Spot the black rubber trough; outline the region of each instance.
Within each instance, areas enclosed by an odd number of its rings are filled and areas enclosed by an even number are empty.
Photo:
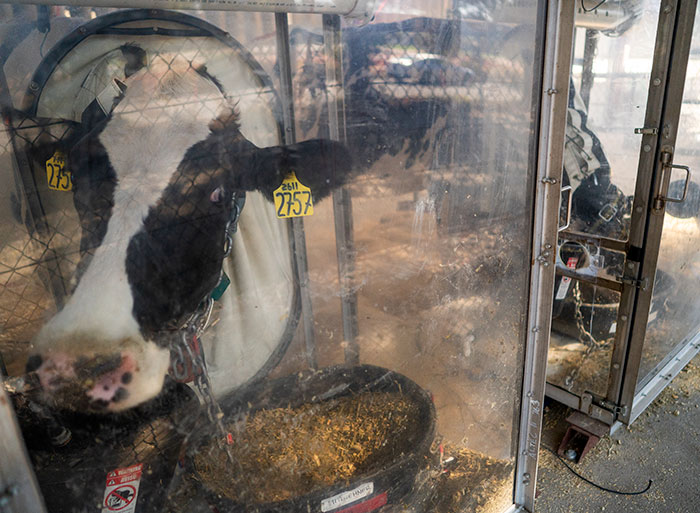
[[[401,504],[414,500],[413,494],[418,492],[417,476],[426,472],[430,465],[430,450],[435,434],[435,409],[430,395],[407,377],[383,368],[367,365],[352,367],[337,366],[315,371],[307,371],[275,380],[263,382],[225,397],[221,401],[225,424],[235,421],[244,423],[258,412],[283,408],[297,408],[313,405],[322,410],[324,402],[351,401],[360,395],[371,402],[373,397],[364,394],[382,394],[386,397],[397,397],[413,414],[404,416],[402,429],[390,434],[379,445],[370,465],[358,465],[355,474],[328,486],[314,485],[302,494],[279,500],[250,499],[250,493],[216,493],[207,483],[208,477],[198,470],[197,456],[217,448],[212,441],[216,435],[212,426],[204,422],[188,442],[186,469],[193,476],[199,495],[204,497],[214,511],[240,513],[335,513],[374,512],[393,504]],[[235,461],[227,467],[234,473],[237,466]],[[385,415],[389,417],[394,413],[386,410]],[[309,440],[309,446],[314,445],[314,440]],[[231,443],[237,443],[234,435]]]

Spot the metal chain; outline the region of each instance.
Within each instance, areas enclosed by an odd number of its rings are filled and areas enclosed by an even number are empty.
[[[580,372],[581,368],[594,350],[602,348],[605,342],[601,342],[597,341],[590,331],[586,330],[584,323],[583,314],[581,310],[583,303],[582,295],[579,281],[575,281],[572,293],[573,293],[575,308],[575,317],[577,329],[579,333],[579,341],[587,347],[583,354],[579,365],[573,368],[569,374],[565,377],[564,382],[565,386],[572,387]]]
[[[213,392],[207,369],[205,356],[202,343],[202,335],[210,323],[214,304],[211,291],[192,315],[179,329],[180,336],[175,343],[174,350],[176,354],[174,369],[176,378],[185,377],[188,373],[186,366],[186,361],[191,362],[191,370],[194,377],[193,384],[201,400],[204,404],[207,417],[218,433],[217,444],[226,454],[230,464],[235,464],[231,446],[231,435],[226,429],[223,422],[224,414]],[[237,230],[238,220],[245,201],[245,194],[238,194],[234,192],[231,199],[232,207],[232,213],[225,230],[224,259],[229,256],[233,247],[233,235]],[[223,268],[220,272],[219,284],[224,275]],[[180,376],[180,366],[180,362],[184,376]],[[193,345],[198,349],[193,351]]]

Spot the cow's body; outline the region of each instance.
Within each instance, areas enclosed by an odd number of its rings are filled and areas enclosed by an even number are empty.
[[[171,62],[161,57],[126,80],[126,91],[106,121],[77,143],[69,159],[75,182],[75,202],[84,232],[81,247],[83,255],[77,287],[64,308],[45,325],[32,343],[37,354],[29,358],[28,369],[38,374],[44,391],[64,406],[105,410],[125,410],[159,393],[171,359],[166,331],[181,325],[218,283],[224,256],[226,230],[233,206],[232,193],[258,190],[269,196],[292,167],[318,200],[339,182],[349,167],[347,154],[340,146],[318,140],[285,148],[259,149],[243,137],[239,129],[237,112],[217,81],[204,70],[182,59]]]

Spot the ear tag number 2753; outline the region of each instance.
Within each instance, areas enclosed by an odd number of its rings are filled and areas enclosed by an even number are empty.
[[[274,200],[277,217],[282,218],[287,218],[309,216],[313,214],[313,204],[311,190],[300,182],[293,171],[286,176],[281,185],[274,192]]]
[[[66,163],[64,154],[60,151],[56,151],[51,158],[46,161],[46,169],[48,185],[49,189],[60,191],[68,191],[72,190],[72,181],[70,172],[65,168]]]

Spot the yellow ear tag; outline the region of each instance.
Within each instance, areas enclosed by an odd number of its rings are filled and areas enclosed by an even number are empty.
[[[65,169],[66,162],[64,154],[60,151],[57,150],[46,162],[46,169],[48,185],[49,189],[60,191],[72,191],[72,181],[70,172]]]
[[[274,201],[277,214],[277,217],[282,218],[300,217],[313,215],[313,204],[311,190],[300,182],[293,171],[286,176],[281,185],[274,192]]]

